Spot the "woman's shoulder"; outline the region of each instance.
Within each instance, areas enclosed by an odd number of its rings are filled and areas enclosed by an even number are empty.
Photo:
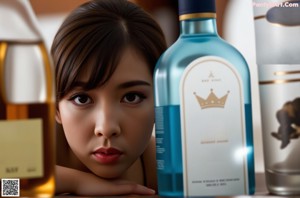
[[[142,157],[144,165],[144,169],[145,185],[147,185],[147,187],[151,188],[157,191],[157,182],[156,163],[156,151],[155,138],[156,137],[152,136],[147,148],[146,149]]]

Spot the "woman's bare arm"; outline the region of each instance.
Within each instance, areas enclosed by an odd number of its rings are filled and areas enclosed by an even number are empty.
[[[155,191],[146,187],[129,181],[119,180],[108,180],[98,177],[93,174],[84,172],[74,169],[64,167],[60,166],[56,166],[56,194],[68,193],[72,194],[88,196],[95,196],[95,195],[99,196],[106,195],[104,196],[115,195],[127,195],[131,194],[146,195],[151,195],[155,194]]]

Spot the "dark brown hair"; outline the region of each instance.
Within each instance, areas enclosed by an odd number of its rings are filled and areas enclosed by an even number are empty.
[[[88,71],[89,79],[86,89],[91,89],[104,84],[110,77],[113,73],[125,48],[132,45],[146,60],[151,73],[153,72],[156,62],[166,48],[166,43],[161,28],[149,14],[141,8],[135,4],[126,0],[93,0],[82,5],[71,13],[62,24],[55,37],[51,50],[55,66],[57,102],[71,90],[83,71]]]

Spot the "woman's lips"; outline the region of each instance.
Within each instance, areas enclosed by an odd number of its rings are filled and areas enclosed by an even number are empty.
[[[123,153],[117,149],[113,148],[100,148],[93,152],[93,156],[95,159],[97,161],[103,164],[109,164],[116,163],[119,159]]]

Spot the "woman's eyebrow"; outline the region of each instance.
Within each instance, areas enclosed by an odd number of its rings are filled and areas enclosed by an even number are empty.
[[[127,88],[135,86],[150,86],[151,88],[151,84],[149,82],[141,80],[133,80],[135,81],[131,81],[125,82],[119,85],[118,88],[121,89]]]

